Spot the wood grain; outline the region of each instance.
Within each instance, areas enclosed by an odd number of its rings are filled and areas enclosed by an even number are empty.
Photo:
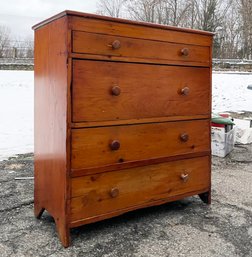
[[[210,119],[211,117],[210,113],[203,115],[199,115],[179,116],[174,116],[160,117],[146,118],[136,119],[120,120],[104,121],[100,121],[80,122],[72,122],[71,125],[72,128],[82,128],[91,127],[89,128],[95,127],[114,126],[123,125],[140,124],[164,122],[173,121],[197,120],[204,119]]]
[[[82,60],[73,60],[73,84],[72,88],[73,106],[73,122],[108,121],[112,121],[132,119],[154,118],[156,117],[206,115],[210,112],[210,77],[209,68],[180,67],[172,66],[150,65],[92,61]],[[114,96],[110,90],[116,85],[122,90],[119,96]],[[184,87],[189,87],[189,94],[184,96],[181,92]]]
[[[163,60],[176,62],[179,65],[188,65],[189,62],[194,64],[194,66],[209,66],[209,47],[202,46],[198,46],[183,44],[176,44],[172,43],[138,39],[131,38],[118,36],[114,36],[99,34],[75,31],[73,33],[73,47],[72,51],[75,53],[82,53],[99,55],[124,57],[131,58],[131,57],[145,59],[147,60],[144,62],[151,62],[151,60],[158,60],[161,64]],[[121,47],[118,49],[113,49],[112,45],[115,40],[120,41]],[[189,49],[189,55],[185,56],[181,54],[181,50],[185,48]]]
[[[121,163],[118,163],[110,164],[98,167],[94,167],[77,169],[71,169],[71,174],[70,174],[72,178],[95,174],[100,173],[117,170],[117,171],[125,169],[133,168],[141,166],[145,166],[162,163],[164,162],[175,161],[194,158],[198,157],[211,156],[211,154],[210,149],[206,151],[198,152],[194,152],[185,154],[172,156],[168,156],[157,158],[152,158],[144,160],[138,160]]]
[[[35,68],[34,72],[35,78],[35,101],[34,156],[35,160],[34,167],[34,208],[35,216],[39,218],[42,214],[44,208],[52,215],[56,223],[60,239],[62,243],[65,247],[69,245],[69,229],[67,221],[66,203],[67,195],[67,147],[66,143],[67,135],[67,67],[67,58],[66,54],[67,42],[67,23],[66,18],[61,18],[50,24],[37,30],[35,34]]]
[[[82,54],[84,53],[70,53],[69,56],[74,59],[84,59],[89,60],[106,61],[121,62],[138,63],[140,64],[145,63],[143,64],[171,65],[177,66],[180,65],[181,67],[181,62],[176,60],[165,60],[163,59],[161,64],[159,59],[152,59],[129,57],[118,56],[104,55]],[[182,66],[195,66],[195,62],[191,61],[193,62],[187,62]],[[209,67],[205,65],[205,63],[197,63],[197,66],[195,67]]]
[[[120,171],[116,171],[71,179],[72,196],[71,203],[71,221],[75,221],[117,211],[132,206],[142,205],[162,199],[166,199],[172,196],[184,194],[193,191],[199,191],[208,188],[209,170],[209,157],[196,158],[186,160],[171,162],[124,170]],[[117,197],[111,196],[111,189],[117,188],[119,192]],[[182,174],[188,174],[188,179],[185,183],[181,177]]]
[[[210,146],[209,143],[209,120],[199,120],[197,121],[192,121],[159,123],[140,125],[117,126],[111,127],[76,129],[72,129],[72,157],[71,161],[72,165],[72,169],[78,169],[90,167],[97,167],[109,164],[124,163],[137,160],[145,160],[151,158],[159,158],[167,156],[194,153],[208,150]],[[119,150],[113,151],[110,149],[109,145],[112,140],[119,140],[121,145]],[[181,142],[180,135],[186,132],[189,136],[188,142]]]
[[[72,228],[95,222],[101,221],[102,220],[107,219],[124,214],[128,212],[136,210],[141,208],[145,208],[159,205],[167,203],[174,201],[177,201],[193,195],[198,195],[206,193],[209,193],[208,189],[209,188],[197,191],[192,191],[185,193],[181,195],[177,195],[171,196],[167,198],[164,198],[153,201],[151,201],[147,203],[131,206],[127,208],[121,209],[111,212],[106,213],[91,217],[73,221],[72,220],[69,224],[70,228]],[[70,201],[69,199],[69,203],[70,205]]]
[[[140,39],[147,39],[166,42],[180,43],[184,43],[192,45],[211,46],[211,41],[214,34],[204,31],[200,31],[182,28],[166,26],[158,24],[148,23],[134,23],[134,21],[127,20],[126,22],[118,22],[118,20],[112,20],[92,19],[74,16],[69,16],[70,26],[72,30],[103,34],[130,37]]]

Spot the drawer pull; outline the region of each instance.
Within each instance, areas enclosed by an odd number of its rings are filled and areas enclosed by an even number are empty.
[[[119,189],[117,188],[112,188],[110,191],[110,195],[112,198],[116,198],[119,194]]]
[[[117,140],[113,140],[110,144],[111,151],[112,150],[118,150],[120,147],[120,142]]]
[[[188,94],[189,96],[190,89],[187,87],[183,87],[185,88],[181,89],[181,95],[187,96]]]
[[[184,174],[181,174],[180,178],[184,181],[182,182],[187,182],[189,178],[189,174],[185,173],[183,173]]]
[[[185,48],[181,49],[181,55],[184,56],[188,56],[189,54],[189,49],[188,48]]]
[[[116,50],[120,48],[121,46],[121,44],[119,40],[117,40],[113,41],[114,42],[110,45],[112,48],[112,49]]]
[[[186,133],[184,133],[180,135],[180,137],[181,141],[186,142],[189,140],[189,135]]]
[[[121,93],[121,88],[118,86],[113,86],[111,90],[112,94],[112,95],[117,96],[119,96]]]

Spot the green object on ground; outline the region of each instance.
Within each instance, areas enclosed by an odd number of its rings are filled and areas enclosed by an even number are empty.
[[[212,119],[210,120],[214,123],[228,125],[233,125],[235,124],[231,119],[227,118],[225,118],[216,114],[212,114]]]

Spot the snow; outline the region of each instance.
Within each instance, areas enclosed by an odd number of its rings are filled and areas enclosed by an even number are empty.
[[[0,160],[19,153],[33,152],[33,103],[34,99],[33,95],[34,87],[33,71],[8,71],[0,70]]]
[[[10,156],[20,153],[32,152],[34,140],[33,137],[33,122],[34,86],[33,71],[6,71],[0,70],[0,160],[4,159]],[[214,112],[227,111],[236,111],[241,110],[252,111],[252,90],[248,90],[247,86],[252,83],[252,73],[237,73],[226,72],[228,73],[213,72],[213,85],[212,89],[213,101],[212,107]]]
[[[252,73],[229,73],[231,72],[223,73],[215,73],[214,71],[212,82],[212,112],[236,111],[243,110],[248,111],[252,111],[252,90],[247,89],[247,85],[252,84]]]

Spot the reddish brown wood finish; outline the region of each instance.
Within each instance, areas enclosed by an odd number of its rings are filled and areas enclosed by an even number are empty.
[[[209,47],[189,45],[173,43],[154,41],[116,36],[113,36],[98,34],[75,31],[73,33],[73,49],[72,49],[74,53],[80,53],[100,55],[111,56],[123,57],[140,59],[144,62],[152,63],[152,60],[159,63],[169,63],[170,61],[174,64],[181,65],[206,66],[209,66]],[[120,47],[116,48],[113,47],[113,42],[117,41],[120,43]],[[187,47],[188,55],[183,54],[183,50]]]
[[[104,17],[107,19],[87,19],[87,17],[70,16],[70,25],[72,30],[111,35],[123,36],[135,38],[153,40],[166,42],[183,43],[194,45],[207,46],[211,46],[211,37],[212,33],[207,32],[203,31],[203,33],[198,33],[199,31],[194,30],[168,26],[164,26],[156,24],[149,23],[148,26],[146,23],[140,22],[135,23],[134,21],[118,22],[118,19],[114,20],[109,17]]]
[[[66,248],[69,244],[69,229],[74,227],[119,215],[131,210],[160,204],[198,194],[204,202],[210,203],[211,197],[210,151],[211,69],[212,33],[146,23],[136,22],[70,11],[65,11],[35,26],[35,175],[34,208],[35,216],[39,219],[45,209],[54,217],[61,242]]]
[[[35,36],[35,68],[34,72],[35,76],[35,143],[34,147],[35,157],[35,179],[34,206],[35,216],[39,218],[45,208],[54,218],[60,239],[64,246],[69,246],[69,231],[67,219],[66,205],[68,181],[67,162],[67,92],[67,18],[63,17],[37,30]]]
[[[161,123],[171,121],[178,121],[193,120],[210,119],[212,115],[208,114],[202,115],[195,115],[177,116],[157,117],[151,118],[131,119],[125,120],[121,120],[101,121],[81,122],[72,122],[71,125],[72,128],[77,128],[98,127],[112,126],[123,125],[141,124],[152,123]]]
[[[209,100],[210,96],[209,85],[210,81],[206,79],[210,76],[209,68],[180,67],[170,66],[134,64],[128,63],[105,62],[74,60],[73,63],[73,122],[90,121],[109,121],[150,118],[155,117],[180,116],[205,115],[209,114],[210,110],[210,105]],[[111,91],[114,86],[120,87],[120,95],[115,96]],[[182,92],[185,88],[188,88],[187,96]],[[96,108],[92,108],[95,104]]]
[[[171,162],[129,169],[118,172],[118,171],[104,173],[72,179],[71,184],[72,191],[71,196],[71,215],[70,219],[72,223],[87,219],[92,220],[99,216],[110,212],[114,212],[132,207],[138,208],[137,206],[178,195],[182,195],[193,191],[208,190],[208,177],[210,174],[208,165],[209,157],[205,156],[200,158]],[[111,197],[111,190],[115,192],[115,188],[118,193]],[[185,175],[189,178],[187,180],[183,179]]]
[[[192,191],[179,195],[170,196],[166,198],[161,198],[157,200],[153,201],[147,202],[141,205],[141,204],[133,206],[123,209],[117,210],[113,212],[108,212],[108,213],[85,219],[81,219],[77,221],[70,222],[69,224],[70,228],[72,228],[99,221],[117,216],[137,209],[150,207],[159,205],[174,201],[180,200],[190,196],[204,193],[209,188],[198,191]]]
[[[141,166],[145,166],[153,164],[157,164],[170,161],[175,161],[182,160],[199,157],[208,156],[210,155],[210,150],[206,150],[208,151],[196,152],[189,153],[178,155],[161,157],[159,158],[152,158],[139,161],[140,160],[124,162],[120,163],[116,163],[103,166],[87,168],[77,169],[71,169],[71,176],[72,178],[94,174],[117,170],[117,171],[125,169],[138,167]]]
[[[152,159],[184,154],[194,153],[206,151],[209,149],[209,133],[208,120],[200,120],[198,121],[172,122],[162,123],[156,123],[141,125],[118,126],[98,128],[76,129],[72,130],[72,169],[79,169],[92,167],[96,167],[125,162],[146,160],[152,158]],[[111,150],[110,143],[114,140],[120,141],[120,148],[117,150]],[[180,137],[184,134],[188,135],[188,141],[185,141]]]

